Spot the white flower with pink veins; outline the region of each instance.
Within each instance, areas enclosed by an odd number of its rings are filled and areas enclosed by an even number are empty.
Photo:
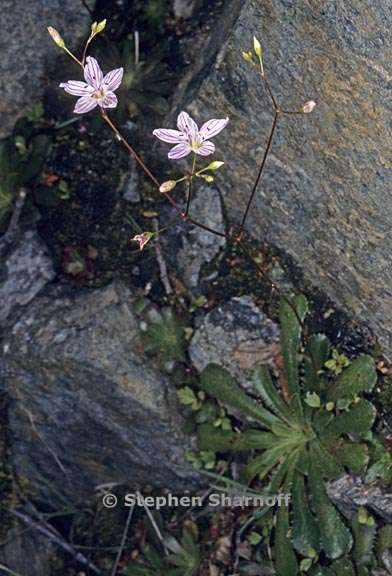
[[[188,155],[192,152],[202,156],[207,156],[214,153],[216,145],[208,140],[220,133],[226,126],[229,120],[228,118],[222,119],[212,119],[203,124],[200,130],[195,121],[184,111],[179,114],[177,121],[177,126],[178,130],[168,129],[157,129],[152,132],[158,139],[171,144],[176,144],[168,153],[169,159],[179,159]]]
[[[66,92],[79,97],[74,108],[74,112],[78,114],[89,112],[97,106],[104,108],[115,108],[118,102],[114,91],[119,88],[122,81],[123,73],[123,68],[115,69],[109,72],[104,76],[102,71],[96,59],[89,56],[86,60],[86,64],[84,67],[84,74],[85,82],[71,80],[65,83],[59,84]]]

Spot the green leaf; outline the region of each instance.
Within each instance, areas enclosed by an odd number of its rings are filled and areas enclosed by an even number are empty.
[[[372,562],[374,554],[373,553],[377,529],[376,525],[370,526],[359,522],[360,511],[357,511],[354,515],[352,521],[352,527],[354,534],[354,547],[352,556],[356,564],[370,566]]]
[[[332,563],[331,568],[333,571],[334,576],[357,576],[352,561],[348,558],[342,558]]]
[[[298,573],[298,565],[296,555],[290,539],[289,510],[284,504],[278,508],[276,518],[275,539],[274,554],[276,574],[280,576],[296,576]],[[290,492],[292,481],[292,474],[288,474],[284,486],[284,492],[286,493]]]
[[[262,540],[263,537],[262,536],[260,533],[253,531],[249,534],[248,539],[249,543],[253,546],[255,546],[259,544]]]
[[[201,375],[200,385],[202,389],[222,403],[238,410],[244,414],[256,420],[267,428],[271,428],[274,423],[278,422],[278,418],[267,410],[260,406],[245,393],[238,385],[230,373],[217,364],[209,364],[203,371]]]
[[[340,463],[347,468],[348,468],[351,473],[356,475],[360,475],[365,472],[369,459],[367,444],[361,444],[342,440],[336,448],[335,454]]]
[[[319,408],[321,404],[320,398],[318,394],[313,392],[314,393],[311,393],[307,392],[304,402],[310,407],[313,408]]]
[[[301,451],[297,449],[293,449],[281,463],[275,472],[268,487],[268,493],[275,494],[279,492],[283,484],[286,480],[286,478],[292,478],[294,474],[296,465]]]
[[[260,455],[251,460],[244,468],[244,473],[247,479],[252,480],[257,474],[260,479],[265,477],[279,462],[283,458],[285,457],[287,448],[278,445],[274,447],[267,450]]]
[[[288,388],[291,398],[292,405],[297,416],[302,420],[303,418],[303,411],[300,399],[300,392],[298,368],[298,355],[301,342],[302,324],[308,309],[307,299],[302,295],[296,295],[289,300],[281,298],[279,313],[281,332],[281,345],[284,362],[284,370]]]
[[[337,379],[335,384],[328,393],[328,400],[336,401],[341,398],[351,398],[363,392],[370,392],[373,388],[377,381],[377,376],[374,359],[368,355],[361,355],[348,366]]]
[[[328,558],[333,559],[339,558],[350,551],[352,544],[352,538],[350,532],[343,522],[340,515],[328,498],[324,485],[322,475],[317,464],[311,458],[309,472],[309,483],[312,496],[312,502],[315,513],[318,520],[322,547]]]
[[[344,470],[341,465],[337,462],[330,452],[323,443],[323,442],[318,439],[314,439],[310,444],[310,452],[312,460],[319,465],[323,478],[330,480],[338,478],[344,474]]]
[[[360,399],[357,403],[353,404],[347,412],[340,414],[333,419],[327,427],[326,432],[338,435],[351,433],[360,434],[365,434],[370,430],[374,422],[376,415],[375,407],[368,401],[364,399]]]
[[[328,360],[330,352],[330,343],[327,337],[322,334],[316,334],[311,337],[305,352],[304,359],[304,386],[306,391],[320,393],[324,386],[324,377],[321,371],[323,370],[325,362]]]
[[[273,383],[270,372],[267,366],[260,366],[254,371],[253,380],[255,388],[261,397],[265,405],[269,408],[282,419],[288,421],[293,421],[294,418],[288,406],[282,398]]]
[[[293,528],[293,536],[292,538],[294,547],[298,552],[304,556],[308,555],[309,549],[313,549],[319,552],[320,548],[320,536],[317,522],[311,512],[305,490],[304,478],[302,474],[297,473],[294,478],[293,484],[292,499],[293,518],[292,522]]]

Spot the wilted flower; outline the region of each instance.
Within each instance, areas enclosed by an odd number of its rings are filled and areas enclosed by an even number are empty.
[[[132,241],[135,241],[139,243],[139,246],[140,250],[143,250],[144,246],[149,242],[154,235],[154,233],[152,232],[146,231],[142,233],[135,235],[132,239]]]
[[[302,110],[304,114],[305,113],[311,113],[314,109],[316,105],[316,102],[314,101],[307,101],[303,106]]]
[[[193,152],[203,156],[207,156],[215,152],[215,145],[207,139],[214,137],[225,128],[229,120],[228,118],[222,119],[212,119],[203,124],[200,130],[195,121],[184,111],[179,114],[177,121],[178,130],[166,129],[157,129],[152,132],[159,140],[177,145],[172,148],[168,154],[169,159],[178,159],[186,156]]]
[[[76,96],[80,96],[75,105],[74,112],[79,114],[88,112],[95,108],[97,105],[103,108],[115,108],[118,102],[114,91],[120,86],[123,75],[123,68],[116,69],[109,72],[104,76],[102,71],[96,59],[89,56],[86,60],[86,64],[84,68],[84,77],[86,82],[76,81],[71,80],[65,83],[59,85],[67,92]]]

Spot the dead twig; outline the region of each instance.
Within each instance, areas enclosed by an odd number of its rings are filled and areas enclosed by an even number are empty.
[[[130,509],[128,514],[121,541],[113,567],[111,574],[111,576],[116,576],[117,571],[120,560],[124,549],[125,543],[129,530],[130,524],[133,514],[135,508],[135,504],[133,504],[133,505]]]

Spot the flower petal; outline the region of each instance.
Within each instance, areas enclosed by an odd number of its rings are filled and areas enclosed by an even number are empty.
[[[177,121],[177,125],[178,129],[188,137],[191,141],[196,140],[198,133],[198,127],[196,123],[189,115],[189,114],[184,111],[179,114]]]
[[[172,148],[168,154],[169,159],[178,159],[186,156],[191,152],[191,148],[188,142],[181,142]]]
[[[103,108],[113,108],[117,107],[118,101],[117,97],[113,92],[109,91],[102,100],[98,100],[98,105],[102,107]]]
[[[103,80],[103,84],[106,89],[110,91],[113,91],[117,89],[120,85],[122,81],[123,75],[123,68],[121,67],[122,68],[115,69],[109,72],[104,76]]]
[[[155,129],[152,134],[159,139],[165,142],[172,143],[179,143],[187,140],[187,136],[181,132],[177,130],[167,129]]]
[[[75,105],[74,112],[75,113],[80,114],[88,112],[93,109],[97,106],[97,102],[95,99],[91,98],[92,97],[88,95],[82,97],[78,99]]]
[[[215,149],[215,144],[209,141],[205,141],[200,148],[194,150],[195,153],[203,156],[207,156],[214,153]]]
[[[202,141],[204,141],[215,136],[223,130],[226,126],[229,121],[229,117],[224,119],[212,119],[203,124],[199,132],[201,137]]]
[[[103,74],[101,69],[96,59],[90,56],[88,56],[86,60],[86,65],[84,68],[84,75],[86,82],[97,90],[100,89],[103,79]]]
[[[59,86],[64,89],[68,93],[77,96],[84,96],[90,94],[94,91],[94,88],[90,86],[84,82],[78,81],[73,81],[71,80],[65,83],[61,83]]]

